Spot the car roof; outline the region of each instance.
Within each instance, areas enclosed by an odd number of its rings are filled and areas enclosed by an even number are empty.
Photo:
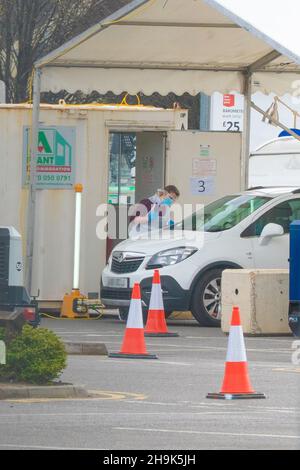
[[[300,193],[300,188],[298,187],[278,187],[273,186],[275,187],[256,187],[250,188],[245,192],[250,193],[252,193],[256,195],[262,195],[272,197],[272,198],[286,194],[295,194]]]

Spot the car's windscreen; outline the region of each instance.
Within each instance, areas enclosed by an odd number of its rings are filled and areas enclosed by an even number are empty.
[[[204,214],[203,211],[196,212],[179,223],[175,224],[174,230],[187,230],[211,232],[218,232],[227,230],[237,225],[244,219],[253,213],[259,208],[272,199],[270,197],[260,196],[256,196],[248,194],[242,195],[233,195],[224,197],[204,207]]]

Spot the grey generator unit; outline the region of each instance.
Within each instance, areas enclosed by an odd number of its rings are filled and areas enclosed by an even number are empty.
[[[22,240],[20,234],[12,227],[0,227],[0,309],[1,309],[18,305],[29,305],[31,300],[23,283],[23,270],[24,272],[22,256]]]

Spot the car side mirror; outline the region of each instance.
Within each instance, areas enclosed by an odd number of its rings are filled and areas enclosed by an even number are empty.
[[[260,236],[259,241],[260,245],[264,245],[268,244],[270,240],[274,237],[276,237],[284,235],[284,230],[282,226],[278,224],[273,223],[269,223],[264,227]]]

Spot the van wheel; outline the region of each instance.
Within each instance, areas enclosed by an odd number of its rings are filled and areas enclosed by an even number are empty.
[[[207,272],[201,277],[196,286],[193,293],[191,310],[194,317],[201,326],[212,327],[220,327],[221,323],[221,281],[222,273],[225,268],[216,268]]]
[[[119,309],[119,319],[124,322],[127,322],[129,310],[129,307],[122,307],[120,308]],[[148,309],[146,308],[142,308],[143,318],[144,325],[146,324],[147,320],[148,313]]]

